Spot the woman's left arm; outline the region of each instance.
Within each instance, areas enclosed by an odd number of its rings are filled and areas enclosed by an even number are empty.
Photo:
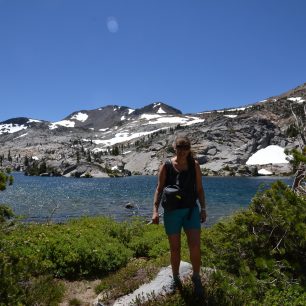
[[[198,161],[195,161],[195,165],[196,183],[196,187],[198,199],[200,203],[201,209],[201,222],[205,222],[206,220],[207,215],[206,212],[206,205],[205,194],[204,189],[202,183],[202,175],[200,167]]]

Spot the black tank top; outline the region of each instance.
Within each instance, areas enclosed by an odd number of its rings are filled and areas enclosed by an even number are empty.
[[[183,171],[178,172],[174,167],[170,159],[165,162],[166,170],[166,186],[171,185],[176,185],[178,179],[179,186],[183,192],[183,203],[179,206],[182,208],[189,208],[195,206],[197,197],[196,195],[195,176],[195,165],[189,165],[188,169]]]

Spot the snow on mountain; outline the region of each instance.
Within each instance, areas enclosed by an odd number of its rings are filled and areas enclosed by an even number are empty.
[[[33,123],[31,122],[38,123],[43,122],[41,120],[31,119],[30,120],[29,118],[28,123]]]
[[[287,100],[299,103],[302,103],[306,101],[306,100],[302,99],[302,97],[290,97],[292,98],[287,98]]]
[[[11,123],[9,124],[0,124],[0,134],[9,133],[14,133],[24,129],[27,129],[27,126],[21,125],[16,125]]]
[[[92,140],[92,142],[98,145],[102,145],[106,147],[108,146],[112,146],[116,144],[132,140],[140,137],[145,136],[164,129],[167,129],[167,126],[166,128],[162,128],[147,132],[141,132],[131,133],[127,131],[125,132],[120,132],[115,134],[112,138],[104,140]],[[83,141],[91,141],[88,139],[83,139]]]
[[[75,126],[75,122],[73,121],[67,120],[64,120],[56,122],[50,124],[49,127],[50,130],[53,130],[59,127],[60,126],[69,127],[73,127]]]
[[[268,176],[274,174],[270,171],[265,169],[260,169],[258,172],[259,175]]]
[[[28,133],[24,133],[26,134],[23,134],[13,139],[14,140],[24,137],[28,135]]]
[[[76,114],[71,117],[71,119],[74,119],[79,121],[84,122],[88,119],[88,114],[80,112]]]
[[[232,115],[228,114],[230,115],[224,115],[224,117],[232,118],[236,118],[238,116],[236,115]]]
[[[0,135],[8,133],[9,134],[15,133],[22,130],[26,129],[32,125],[34,123],[39,123],[43,121],[32,119],[27,118],[23,117],[19,117],[21,118],[13,118],[0,123]]]
[[[271,145],[259,150],[255,153],[247,160],[246,165],[264,165],[268,164],[285,163],[289,163],[288,158],[288,157],[284,152],[284,148],[281,147],[276,145]]]

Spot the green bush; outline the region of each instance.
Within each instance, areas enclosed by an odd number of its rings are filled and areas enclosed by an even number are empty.
[[[140,228],[142,229],[141,235],[133,235],[130,244],[129,242],[129,246],[133,251],[133,255],[136,257],[143,257],[156,258],[160,256],[169,251],[168,241],[163,229],[159,226],[149,225],[144,225]]]
[[[292,285],[294,286],[291,286],[287,289],[282,290],[274,289],[268,291],[263,302],[264,305],[272,305],[293,306],[299,306],[306,305],[306,294],[305,290],[301,287],[296,285]]]
[[[229,298],[229,292],[233,292],[231,298],[240,302],[243,297],[244,302],[261,301],[269,290],[276,289],[280,291],[288,289],[296,283],[305,284],[306,278],[306,201],[298,197],[286,186],[280,182],[275,182],[270,189],[255,196],[248,210],[238,213],[224,221],[220,222],[204,233],[203,237],[203,255],[202,259],[205,266],[216,267],[217,271],[223,275],[219,278],[215,275],[217,284],[216,289],[212,294],[215,298],[220,295]],[[244,296],[239,296],[242,291]]]
[[[296,195],[281,182],[277,182],[268,190],[258,193],[254,198],[249,208],[234,215],[209,228],[202,231],[202,265],[216,269],[205,279],[206,304],[212,305],[305,305],[306,263],[306,201]],[[127,266],[136,257],[155,260],[169,251],[168,241],[162,226],[147,225],[141,220],[119,223],[107,218],[100,217],[72,220],[64,224],[23,224],[16,221],[12,223],[5,222],[11,215],[11,211],[1,206],[0,214],[3,218],[0,224],[0,305],[33,304],[34,300],[43,305],[54,305],[60,300],[63,290],[54,277],[74,279],[109,276]],[[153,301],[158,305],[186,305],[185,301],[193,302],[191,286],[186,285],[183,298],[177,295]],[[188,258],[188,250],[185,237],[182,241],[182,259]],[[130,276],[137,272],[137,266],[130,268]],[[138,267],[145,270],[145,262]],[[135,286],[126,286],[125,292]],[[135,279],[135,283],[138,287],[139,280]]]

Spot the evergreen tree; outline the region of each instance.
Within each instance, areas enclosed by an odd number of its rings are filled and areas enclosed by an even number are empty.
[[[8,161],[11,162],[12,162],[12,159],[10,150],[9,149],[8,156]]]
[[[47,171],[46,162],[44,161],[40,164],[39,169],[39,174],[46,173]]]
[[[80,154],[78,150],[77,150],[76,154],[77,164],[81,163],[80,162]]]
[[[115,146],[112,147],[112,149],[111,154],[116,156],[119,155],[119,147],[115,145]]]
[[[90,152],[88,149],[87,154],[87,159],[86,157],[87,162],[91,162],[92,161]]]

